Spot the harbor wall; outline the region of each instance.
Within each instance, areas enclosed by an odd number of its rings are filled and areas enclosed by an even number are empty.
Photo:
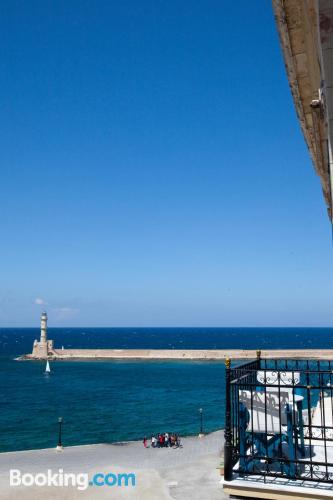
[[[20,359],[30,360],[37,359],[71,360],[72,359],[126,359],[159,360],[163,359],[188,360],[223,360],[227,358],[234,359],[255,359],[258,351],[252,350],[227,349],[213,350],[198,350],[156,349],[60,349],[62,350],[52,349],[46,355],[41,356],[35,353],[24,355]],[[300,350],[302,349],[286,350],[264,350],[260,352],[261,358],[274,359],[284,358],[301,359],[324,359],[333,360],[333,349],[321,350],[315,349]]]

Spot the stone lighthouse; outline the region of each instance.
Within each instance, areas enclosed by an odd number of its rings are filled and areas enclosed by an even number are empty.
[[[40,341],[35,340],[33,346],[33,350],[32,355],[36,358],[46,359],[48,356],[53,354],[53,341],[47,339],[47,314],[44,310],[41,315],[41,324]]]
[[[41,315],[41,328],[40,343],[46,343],[47,341],[47,314],[44,310]]]

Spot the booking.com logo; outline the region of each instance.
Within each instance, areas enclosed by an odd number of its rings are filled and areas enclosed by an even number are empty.
[[[59,487],[75,487],[79,490],[85,490],[90,486],[95,486],[99,487],[103,486],[114,487],[130,486],[134,487],[136,484],[136,475],[133,473],[95,473],[90,480],[88,473],[65,473],[63,469],[59,469],[58,472],[54,472],[49,468],[46,473],[38,473],[34,474],[30,473],[23,473],[18,469],[11,469],[10,471],[9,478],[10,486],[22,486],[29,487],[33,486],[42,487],[48,486]]]

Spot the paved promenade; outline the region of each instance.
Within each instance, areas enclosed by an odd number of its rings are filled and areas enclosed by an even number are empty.
[[[0,454],[0,497],[10,500],[15,499],[25,500],[82,499],[114,499],[165,500],[169,499],[184,500],[219,500],[227,498],[223,493],[218,469],[220,463],[223,444],[223,431],[217,431],[202,438],[190,437],[182,439],[183,447],[179,449],[164,448],[158,449],[144,448],[142,442],[92,445],[65,448],[61,453],[51,449],[4,453]],[[114,486],[88,487],[84,492],[72,487],[9,487],[9,469],[20,469],[23,473],[27,472],[31,473],[46,472],[48,468],[55,472],[62,468],[65,472],[86,473],[91,477],[97,472],[110,473],[136,473],[136,486],[118,487]]]

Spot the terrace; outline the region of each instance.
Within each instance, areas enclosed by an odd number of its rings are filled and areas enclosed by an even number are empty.
[[[226,361],[226,412],[225,435],[225,466],[224,489],[226,493],[245,497],[274,499],[279,498],[327,498],[333,496],[333,362],[324,360],[273,359],[261,359],[259,350],[256,360],[232,367],[230,361]]]

